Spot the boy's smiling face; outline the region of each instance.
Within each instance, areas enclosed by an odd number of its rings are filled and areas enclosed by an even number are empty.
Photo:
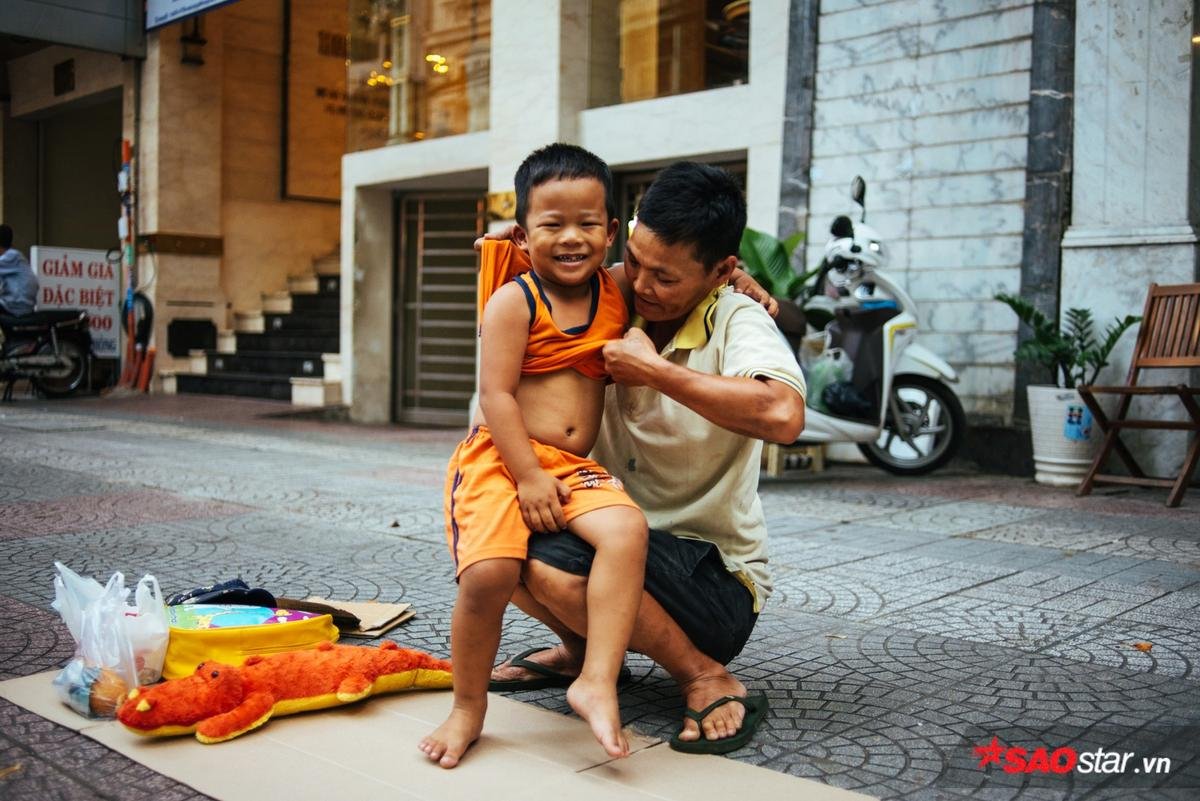
[[[607,218],[605,190],[601,182],[593,178],[550,180],[532,188],[529,194],[525,225],[517,225],[513,238],[529,255],[533,268],[541,279],[563,286],[577,286],[586,283],[596,271],[602,267],[617,230],[618,220]]]

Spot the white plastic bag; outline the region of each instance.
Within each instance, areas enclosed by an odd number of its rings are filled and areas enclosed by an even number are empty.
[[[853,372],[853,363],[842,348],[827,348],[813,362],[807,378],[808,384],[807,405],[817,411],[826,413],[830,412],[822,398],[825,388],[838,382],[849,380]]]
[[[115,714],[116,705],[130,688],[156,681],[160,678],[168,640],[168,623],[160,589],[154,576],[146,575],[137,584],[134,607],[126,604],[130,593],[120,572],[115,573],[103,587],[93,579],[82,577],[56,561],[58,573],[54,581],[56,598],[52,605],[60,614],[76,642],[76,656],[54,680],[61,700],[81,714],[90,717],[107,717]]]

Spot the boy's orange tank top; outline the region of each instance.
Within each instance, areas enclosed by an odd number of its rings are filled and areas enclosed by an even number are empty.
[[[629,319],[625,301],[618,286],[606,269],[599,269],[591,280],[592,298],[588,325],[565,331],[560,330],[551,317],[551,307],[531,266],[526,253],[508,241],[485,240],[482,247],[477,298],[479,320],[487,302],[498,288],[510,280],[516,281],[522,288],[530,309],[529,337],[521,369],[523,375],[540,374],[571,368],[590,378],[601,381],[606,378],[602,348],[606,341],[623,337]]]

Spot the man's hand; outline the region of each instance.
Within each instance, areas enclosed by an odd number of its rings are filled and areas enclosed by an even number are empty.
[[[653,376],[668,364],[658,353],[649,337],[641,329],[631,328],[626,333],[623,339],[607,341],[603,349],[606,370],[615,382],[630,386],[638,386],[649,385]]]
[[[516,225],[512,224],[496,232],[489,232],[478,238],[474,242],[474,250],[481,251],[484,240],[512,240]]]
[[[518,500],[523,520],[533,532],[556,532],[567,528],[562,506],[570,498],[571,490],[564,482],[539,469],[525,479],[517,482]]]
[[[735,292],[743,294],[760,303],[772,318],[776,317],[779,311],[778,302],[753,278],[745,271],[737,268],[731,276],[729,282]]]

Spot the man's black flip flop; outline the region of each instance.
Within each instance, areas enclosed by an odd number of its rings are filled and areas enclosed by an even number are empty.
[[[509,664],[535,674],[534,678],[506,680],[491,680],[487,689],[491,692],[505,692],[562,687],[568,687],[578,677],[557,672],[527,659],[531,655],[545,651],[551,650],[554,646],[542,646],[529,649],[510,659]],[[631,673],[627,667],[622,666],[618,678],[618,683],[623,683],[631,679]]]
[[[716,740],[705,740],[702,727],[700,740],[681,740],[678,733],[669,740],[669,746],[674,750],[686,753],[705,754],[725,754],[743,747],[750,741],[769,706],[767,696],[760,694],[746,697],[726,696],[720,698],[700,711],[687,709],[685,715],[701,726],[702,722],[712,711],[725,704],[732,702],[741,703],[747,710],[740,729],[733,736]]]

